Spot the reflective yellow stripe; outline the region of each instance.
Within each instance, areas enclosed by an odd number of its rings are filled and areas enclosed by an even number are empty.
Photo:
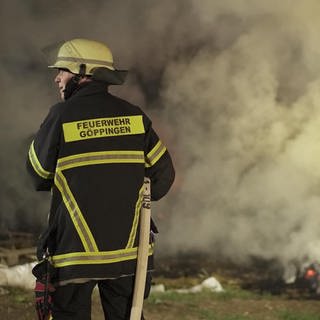
[[[94,252],[77,252],[52,256],[52,262],[55,267],[62,267],[74,265],[99,264],[106,264],[136,259],[138,252],[138,248],[136,247],[134,248],[124,249],[112,251]],[[153,246],[151,243],[149,246],[149,255],[153,255]]]
[[[158,142],[152,150],[147,154],[146,158],[146,162],[145,166],[148,167],[150,167],[154,165],[161,157],[165,152],[166,150],[166,148],[161,141],[160,139]]]
[[[34,142],[33,140],[29,149],[29,159],[31,163],[32,166],[37,174],[41,177],[45,179],[51,179],[54,177],[54,173],[48,171],[44,169],[40,163],[35,151],[34,146]]]
[[[61,194],[65,205],[69,213],[75,227],[82,242],[84,248],[86,252],[98,251],[98,249],[92,234],[86,222],[80,209],[77,204],[64,176],[60,170],[57,170],[55,178],[55,183]]]
[[[66,178],[61,171],[81,166],[105,164],[110,163],[139,163],[144,164],[145,160],[143,151],[131,150],[119,150],[117,151],[106,151],[85,153],[68,156],[58,159],[56,170],[56,174],[55,183],[61,194],[66,207],[68,211],[86,252],[97,252],[98,249],[93,236],[75,199],[69,187]],[[126,248],[132,248],[135,240],[139,218],[139,214],[142,201],[142,195],[143,187],[139,192],[139,197],[135,209],[135,213],[132,227]]]
[[[127,245],[126,244],[126,249],[131,248],[133,247],[136,236],[138,224],[139,220],[143,197],[144,185],[142,185],[141,190],[140,188],[138,199],[136,203],[135,209],[135,213],[133,222],[132,227]]]
[[[145,131],[142,115],[136,115],[134,116],[129,116],[115,117],[105,118],[85,119],[85,120],[63,123],[63,129],[65,142],[70,142],[83,140],[95,138],[102,138],[116,136],[143,134]]]
[[[58,160],[57,167],[61,170],[69,169],[80,166],[101,164],[112,163],[144,163],[144,151],[124,151],[118,150],[120,151],[108,151],[96,152],[84,153],[61,158]]]

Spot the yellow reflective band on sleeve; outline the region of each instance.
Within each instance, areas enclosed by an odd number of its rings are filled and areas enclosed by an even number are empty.
[[[147,155],[145,161],[146,161],[145,165],[146,167],[150,167],[154,165],[161,157],[165,152],[166,150],[166,148],[161,141],[160,139],[157,144],[154,147]]]
[[[104,118],[88,119],[79,121],[64,123],[63,128],[65,142],[70,142],[83,140],[95,138],[102,138],[114,136],[133,135],[137,134],[141,134],[145,132],[142,115],[136,115],[134,116],[128,116],[116,117]]]
[[[126,249],[131,248],[134,246],[134,242],[136,237],[137,229],[139,221],[141,207],[142,205],[143,197],[144,185],[144,183],[139,191],[138,199],[136,203],[135,209],[135,213],[133,221],[132,227]]]
[[[96,244],[92,234],[86,222],[80,209],[77,204],[64,176],[60,170],[57,170],[55,178],[55,184],[59,190],[62,196],[65,205],[69,213],[75,227],[83,245],[85,251],[89,252],[98,251],[98,248]]]
[[[33,168],[37,174],[41,177],[45,179],[53,179],[54,175],[54,173],[52,172],[50,172],[44,169],[40,163],[35,151],[34,146],[34,142],[33,140],[29,149],[29,159]]]
[[[107,151],[84,153],[65,157],[59,159],[57,163],[57,168],[60,170],[64,170],[81,166],[90,165],[94,165],[112,163],[144,163],[144,151],[127,151],[119,150],[117,151]]]
[[[53,266],[58,268],[63,267],[75,265],[102,264],[107,264],[136,259],[138,254],[138,249],[136,246],[135,248],[131,248],[112,251],[90,252],[77,252],[58,255],[52,256],[52,260]],[[153,254],[153,246],[151,243],[149,246],[149,256]]]

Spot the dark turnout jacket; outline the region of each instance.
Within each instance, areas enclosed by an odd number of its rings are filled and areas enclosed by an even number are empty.
[[[140,108],[108,93],[105,83],[89,82],[84,85],[69,99],[53,106],[36,135],[30,147],[27,162],[27,168],[33,178],[36,190],[51,190],[52,196],[48,230],[45,234],[43,249],[48,247],[52,262],[56,270],[56,281],[60,283],[74,282],[86,279],[102,279],[134,274],[136,264],[139,227],[139,217],[142,199],[142,188],[145,175],[151,179],[152,200],[158,200],[168,192],[174,180],[174,168],[168,151],[155,132],[149,119]],[[149,253],[152,258],[152,243]]]

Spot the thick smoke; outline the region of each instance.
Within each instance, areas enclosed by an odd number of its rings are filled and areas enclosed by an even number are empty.
[[[318,105],[319,93],[319,48],[315,32],[318,26],[312,14],[318,5],[312,1],[307,1],[304,6],[293,7],[293,2],[289,1],[279,4],[272,1],[259,6],[258,1],[232,2],[223,4],[194,7],[199,16],[208,19],[206,27],[211,30],[211,46],[206,44],[189,59],[179,58],[167,66],[161,98],[165,101],[167,117],[171,119],[176,129],[176,144],[182,169],[179,195],[172,210],[179,213],[173,217],[169,238],[176,234],[175,248],[194,248],[213,253],[217,250],[225,256],[241,262],[253,255],[269,259],[278,259],[284,263],[294,260],[318,258],[319,235],[317,226],[319,221],[319,139],[318,126],[320,114]]]
[[[11,0],[4,3],[1,12],[3,49],[0,54],[2,86],[3,93],[0,123],[2,152],[0,158],[1,167],[0,222],[4,227],[12,228],[24,224],[43,224],[48,207],[48,198],[33,193],[23,171],[24,155],[27,142],[37,128],[50,106],[58,99],[41,53],[41,48],[51,43],[76,37],[86,37],[104,41],[112,48],[118,68],[130,68],[131,74],[126,85],[112,91],[140,105],[154,119],[155,125],[172,154],[176,165],[177,179],[171,194],[154,207],[154,215],[161,232],[159,249],[173,252],[195,250],[216,254],[244,264],[252,256],[277,260],[284,264],[294,261],[320,258],[318,250],[320,239],[318,230],[320,199],[320,134],[318,128],[320,117],[320,46],[318,42],[319,20],[316,15],[320,7],[317,0],[269,2],[232,0],[146,1],[56,1],[55,5],[34,0],[26,2]]]

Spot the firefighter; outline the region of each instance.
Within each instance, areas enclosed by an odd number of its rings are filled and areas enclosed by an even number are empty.
[[[123,84],[127,72],[115,69],[111,51],[105,44],[87,39],[74,39],[63,43],[59,49],[55,63],[48,68],[58,69],[55,81],[63,101],[52,106],[31,144],[27,160],[27,168],[32,177],[36,191],[51,191],[52,196],[48,226],[40,238],[38,249],[38,259],[49,257],[51,267],[50,280],[55,290],[50,294],[52,299],[51,313],[54,320],[67,319],[90,319],[92,290],[97,284],[106,320],[129,319],[133,289],[139,231],[139,216],[142,199],[143,182],[145,176],[151,179],[152,200],[156,201],[164,196],[169,190],[174,180],[174,169],[169,152],[152,127],[151,121],[139,107],[108,93],[108,85]],[[148,296],[151,278],[150,273],[153,267],[153,244],[150,240],[148,273],[144,297]],[[153,232],[156,228],[152,222]]]

